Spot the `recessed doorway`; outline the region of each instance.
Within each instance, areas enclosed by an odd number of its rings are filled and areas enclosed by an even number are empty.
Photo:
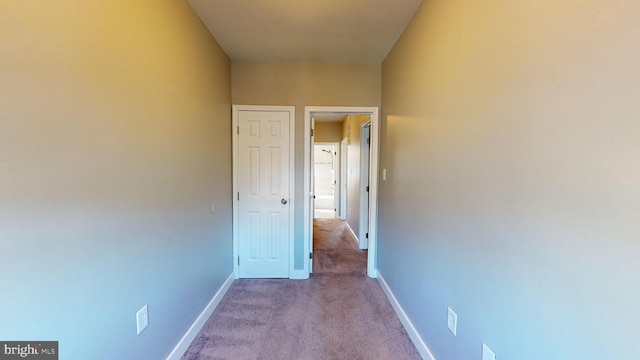
[[[314,218],[336,218],[338,210],[340,206],[340,170],[338,153],[339,147],[338,143],[316,143],[314,145],[314,159],[313,164],[314,168],[313,191],[315,196],[314,209]]]
[[[341,199],[346,198],[345,202],[339,203],[335,208],[338,212],[337,217],[345,219],[347,229],[351,232],[361,248],[368,248],[367,261],[367,275],[373,278],[377,277],[376,258],[378,163],[379,141],[379,109],[375,107],[325,107],[305,107],[305,132],[304,163],[304,231],[305,241],[304,254],[309,256],[309,261],[305,262],[303,271],[309,275],[313,269],[313,222],[315,210],[315,203],[318,198],[314,187],[316,142],[321,142],[317,138],[316,119],[326,117],[342,117],[350,123],[343,123],[336,145],[337,149],[345,149],[338,159],[347,159],[346,172],[339,177],[346,180],[340,187],[340,193],[336,194],[334,187],[334,195]],[[368,163],[367,169],[361,168],[361,152],[366,152]],[[370,140],[366,145],[362,144],[362,129],[369,135]],[[368,193],[366,185],[361,184],[361,174],[368,183]],[[344,162],[338,166],[344,169]],[[334,170],[338,167],[334,162]]]

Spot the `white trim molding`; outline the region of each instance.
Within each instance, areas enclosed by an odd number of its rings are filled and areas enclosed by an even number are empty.
[[[368,213],[371,198],[369,196],[367,188],[370,184],[371,155],[370,152],[364,151],[370,146],[365,143],[365,139],[364,136],[367,131],[370,139],[371,136],[371,119],[359,125],[360,135],[360,175],[359,188],[357,191],[360,193],[359,214]],[[368,242],[369,222],[364,220],[362,215],[360,217],[358,233],[359,235],[359,248],[363,250],[368,248]]]
[[[306,271],[297,269],[299,270],[293,270],[290,276],[290,279],[295,280],[302,280],[307,279],[309,278],[309,274]]]
[[[436,360],[432,353],[419,334],[411,321],[397,300],[395,296],[382,276],[378,271],[377,280],[382,288],[397,315],[422,358],[430,360]]]
[[[369,228],[367,274],[371,278],[377,278],[377,215],[378,183],[380,128],[379,107],[344,107],[322,106],[305,106],[304,114],[304,132],[304,188],[303,192],[304,196],[304,249],[303,253],[308,256],[312,248],[312,225],[313,215],[310,211],[310,197],[313,196],[311,186],[310,169],[312,161],[311,157],[311,120],[312,114],[325,114],[338,113],[347,115],[352,114],[371,114],[371,128],[370,132],[371,146],[370,163],[371,171],[369,201]],[[307,275],[311,272],[310,265],[310,261],[305,259],[304,264],[304,271]]]
[[[349,231],[353,237],[355,241],[355,245],[358,246],[360,245],[360,240],[349,224],[345,219],[345,223],[346,227]]]
[[[190,345],[211,315],[229,289],[233,282],[235,277],[233,273],[229,275],[229,276],[218,290],[208,304],[196,319],[165,360],[180,360]]]

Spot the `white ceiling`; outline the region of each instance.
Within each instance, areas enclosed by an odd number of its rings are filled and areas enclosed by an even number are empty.
[[[189,0],[189,3],[227,54],[233,60],[256,61],[297,61],[362,63],[377,64],[382,62],[397,40],[421,4],[423,0]]]

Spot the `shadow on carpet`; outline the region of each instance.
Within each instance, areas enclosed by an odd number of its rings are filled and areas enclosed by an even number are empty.
[[[242,279],[236,280],[183,356],[182,360],[319,359],[422,359],[418,353],[376,280],[366,277],[366,251],[358,250],[355,241],[344,225],[344,221],[337,219],[316,219],[314,223],[314,274],[307,280],[271,279]]]

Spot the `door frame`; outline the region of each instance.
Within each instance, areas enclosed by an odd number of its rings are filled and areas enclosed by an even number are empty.
[[[343,138],[340,143],[340,181],[341,185],[340,194],[340,218],[346,220],[346,216],[347,188],[346,190],[347,182],[347,138]]]
[[[232,105],[232,167],[232,200],[233,218],[232,222],[233,250],[233,267],[235,280],[239,278],[238,264],[239,254],[239,236],[238,232],[239,222],[238,178],[239,114],[240,111],[261,111],[268,112],[272,111],[285,112],[289,112],[289,185],[289,203],[290,207],[289,222],[289,279],[294,272],[294,244],[295,186],[295,106]]]
[[[360,141],[361,145],[360,150],[360,187],[358,190],[360,194],[360,205],[359,203],[360,214],[368,213],[370,204],[367,192],[367,186],[370,186],[370,172],[371,152],[364,151],[365,147],[371,150],[370,144],[364,144],[364,136],[368,131],[369,139],[371,136],[371,122],[370,120],[360,125]],[[368,249],[368,238],[366,234],[369,233],[370,221],[363,221],[363,218],[361,214],[359,221],[358,237],[360,249]]]
[[[352,114],[367,114],[371,115],[371,140],[370,169],[371,173],[369,199],[369,242],[367,266],[367,275],[372,278],[377,278],[377,216],[378,194],[379,144],[380,121],[378,107],[345,107],[323,106],[305,106],[304,115],[304,188],[303,192],[304,196],[304,252],[305,256],[311,256],[312,252],[311,244],[313,240],[312,235],[313,230],[312,227],[313,215],[309,212],[310,199],[313,194],[310,187],[310,167],[312,163],[311,154],[311,123],[312,113],[345,113],[345,115]],[[304,262],[304,272],[308,278],[310,271],[310,262],[307,258]]]

